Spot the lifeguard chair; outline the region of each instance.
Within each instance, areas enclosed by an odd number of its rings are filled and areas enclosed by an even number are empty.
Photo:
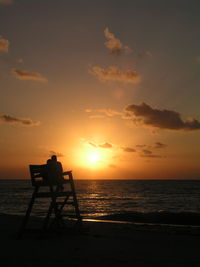
[[[74,217],[79,224],[82,220],[80,213],[77,199],[75,189],[73,178],[72,171],[63,172],[62,174],[64,179],[62,182],[62,190],[56,181],[53,183],[48,181],[46,178],[47,164],[44,165],[29,165],[30,174],[31,178],[32,185],[34,188],[25,216],[23,220],[18,234],[18,238],[21,238],[24,233],[26,229],[27,224],[30,217],[31,213],[36,198],[47,198],[51,201],[43,224],[42,230],[47,230],[50,222],[50,218],[53,212],[54,214],[54,226],[59,227],[63,223],[62,214],[63,209],[67,205],[72,205],[74,208]],[[39,189],[45,188],[47,189],[45,192]],[[68,189],[66,185],[66,184],[69,184]]]

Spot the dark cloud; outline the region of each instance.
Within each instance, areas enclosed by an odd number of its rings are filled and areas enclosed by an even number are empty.
[[[37,126],[41,123],[40,122],[31,120],[31,119],[18,118],[13,116],[7,115],[0,115],[0,122],[5,123],[11,124],[15,124],[27,126]]]
[[[90,69],[90,73],[96,76],[99,80],[104,82],[109,81],[113,81],[125,83],[136,83],[140,82],[141,78],[139,74],[136,71],[132,70],[125,70],[127,71],[121,70],[115,66],[111,66],[106,69],[102,68],[98,66],[94,66]]]
[[[21,70],[14,68],[10,70],[12,71],[11,72],[17,79],[24,80],[32,80],[42,82],[47,82],[47,79],[40,73],[36,72],[32,72],[24,70]]]
[[[0,35],[0,51],[8,52],[9,45],[9,41],[5,39],[3,39]]]
[[[133,148],[129,147],[122,147],[122,150],[125,152],[135,152],[137,151]]]
[[[112,144],[106,142],[106,143],[99,145],[99,147],[104,148],[112,148]]]
[[[162,129],[175,130],[181,130],[190,131],[199,130],[200,128],[200,123],[198,120],[194,119],[189,119],[185,121],[181,120],[181,116],[178,112],[170,110],[162,109],[164,110],[155,109],[145,103],[141,103],[143,104],[137,105],[134,104],[126,106],[125,110],[129,112],[132,116],[133,121],[135,121],[144,124],[144,125],[158,128]]]
[[[117,56],[118,56],[125,52],[131,52],[131,50],[128,46],[124,46],[119,39],[116,38],[113,33],[110,32],[108,28],[107,27],[104,31],[104,33],[105,37],[109,40],[105,42],[105,46],[109,49],[112,55]]]

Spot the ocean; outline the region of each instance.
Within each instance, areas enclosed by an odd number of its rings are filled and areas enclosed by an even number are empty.
[[[167,223],[171,217],[173,222],[177,222],[177,218],[186,222],[189,218],[200,222],[200,181],[196,180],[121,180],[75,180],[75,186],[81,214],[85,218],[107,218],[121,220],[151,221],[156,218],[161,218]],[[18,215],[24,215],[28,205],[33,189],[29,180],[0,180],[0,213]],[[33,208],[32,215],[37,216],[45,216],[45,212],[48,208],[49,203],[47,199],[37,199]]]

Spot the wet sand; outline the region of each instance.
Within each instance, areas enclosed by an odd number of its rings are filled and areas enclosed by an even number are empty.
[[[200,228],[187,226],[183,227],[147,224],[120,223],[101,221],[84,221],[82,230],[78,231],[73,230],[70,225],[66,224],[66,229],[59,232],[54,232],[42,235],[38,231],[25,233],[22,239],[17,240],[17,232],[22,219],[20,216],[6,215],[1,214],[0,219],[1,253],[1,259],[0,266],[70,266],[139,266],[144,267],[187,266],[200,266],[200,255],[199,251],[200,235]],[[42,220],[36,218],[31,220],[32,223],[31,227],[38,228]]]

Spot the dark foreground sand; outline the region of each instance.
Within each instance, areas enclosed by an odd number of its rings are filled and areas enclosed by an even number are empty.
[[[21,217],[1,214],[0,217],[0,235],[1,239],[0,262],[0,267],[9,266],[94,266],[144,266],[149,267],[182,266],[200,266],[200,231],[199,227],[192,228],[190,227],[181,227],[129,224],[101,222],[83,222],[83,228],[81,232],[74,231],[69,227],[61,233],[52,233],[41,236],[40,232],[25,233],[24,237],[20,240],[16,240],[17,231],[22,219]],[[36,219],[32,221],[35,228],[40,222],[40,220]]]

